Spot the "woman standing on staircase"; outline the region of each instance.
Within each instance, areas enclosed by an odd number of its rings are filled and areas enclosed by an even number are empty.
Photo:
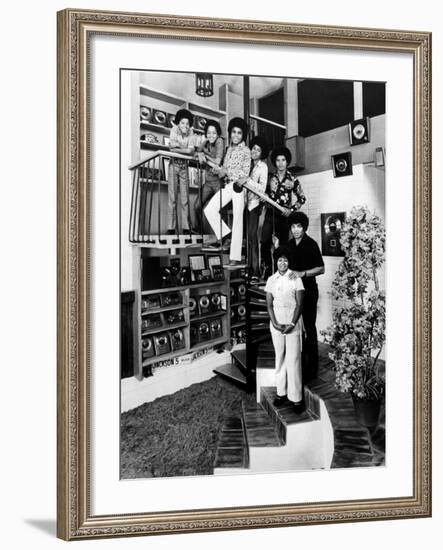
[[[281,247],[276,250],[274,257],[277,264],[277,272],[268,279],[265,287],[268,311],[271,320],[270,325],[271,336],[275,352],[275,373],[277,392],[277,396],[274,401],[274,405],[281,406],[292,401],[296,413],[301,413],[304,407],[303,403],[302,366],[301,360],[302,338],[302,324],[301,317],[304,293],[303,283],[300,277],[290,278],[291,270],[289,270],[289,254],[286,248]]]

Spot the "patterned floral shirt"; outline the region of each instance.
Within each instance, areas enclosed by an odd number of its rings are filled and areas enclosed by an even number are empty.
[[[234,182],[241,178],[250,176],[249,175],[251,164],[251,152],[244,142],[243,142],[236,146],[229,146],[226,153],[223,163],[223,167],[227,170],[227,175],[229,183]]]
[[[293,212],[298,211],[306,201],[306,197],[305,196],[299,180],[288,171],[286,171],[282,179],[279,179],[277,173],[271,175],[269,186],[269,197],[282,206],[289,209]]]

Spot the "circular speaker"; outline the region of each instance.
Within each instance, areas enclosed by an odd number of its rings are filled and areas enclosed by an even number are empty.
[[[235,295],[235,289],[232,287],[230,287],[230,296],[232,299]]]
[[[183,333],[181,330],[177,330],[173,332],[173,336],[174,342],[179,343],[181,343],[182,342],[184,338]]]
[[[344,159],[340,159],[336,161],[336,167],[337,171],[341,172],[345,172],[348,166],[347,161]]]
[[[150,338],[142,340],[142,347],[144,351],[149,351],[152,347],[152,342]]]
[[[203,308],[207,308],[209,305],[210,301],[208,297],[209,296],[201,296],[199,300],[200,306]]]
[[[360,140],[365,136],[366,130],[364,126],[364,125],[359,123],[358,125],[357,123],[353,129],[353,134],[356,139]]]
[[[218,320],[212,320],[211,323],[211,329],[214,330],[219,330],[221,326],[220,321]]]
[[[196,311],[197,306],[197,302],[195,298],[194,297],[190,297],[189,300],[189,308],[190,312],[192,312]]]
[[[220,304],[220,295],[218,294],[213,294],[211,297],[211,301],[212,305],[217,306]]]
[[[240,284],[238,287],[238,292],[240,296],[244,296],[246,293],[246,286],[244,284]]]
[[[244,305],[240,305],[238,308],[238,312],[239,316],[243,317],[244,316],[246,315],[246,309]]]
[[[209,327],[207,323],[201,323],[199,327],[199,330],[200,334],[204,335],[208,333],[209,331]]]
[[[167,342],[167,337],[162,335],[157,338],[157,342],[159,346],[164,346]]]

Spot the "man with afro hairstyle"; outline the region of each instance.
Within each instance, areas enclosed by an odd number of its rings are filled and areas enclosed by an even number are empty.
[[[234,267],[242,264],[243,215],[245,203],[245,192],[241,188],[239,193],[234,190],[234,183],[249,176],[251,160],[251,153],[245,142],[247,134],[247,127],[245,121],[239,117],[234,117],[228,124],[228,134],[230,143],[226,152],[222,167],[213,169],[220,177],[226,179],[226,185],[212,197],[204,209],[204,213],[217,239],[221,240],[231,232],[230,259],[229,266]],[[225,207],[229,202],[232,202],[233,216],[232,231],[221,218],[221,208]]]
[[[261,253],[262,261],[265,265],[265,279],[269,276],[272,271],[272,256],[271,252],[273,235],[277,236],[281,245],[286,243],[289,235],[288,216],[299,209],[305,203],[306,199],[299,181],[288,170],[292,158],[289,150],[285,147],[276,147],[271,154],[271,162],[276,167],[276,172],[272,174],[269,181],[268,192],[270,198],[280,205],[284,209],[283,213],[268,205],[262,229],[261,240]]]

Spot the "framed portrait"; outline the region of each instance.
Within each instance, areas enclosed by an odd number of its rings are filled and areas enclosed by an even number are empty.
[[[430,197],[431,35],[427,32],[351,28],[68,9],[58,13],[58,536],[65,540],[425,517],[431,514],[430,360]],[[275,198],[281,209],[269,207],[258,217],[251,194],[246,202],[230,187],[242,174],[257,177],[268,165],[251,150],[259,136],[261,156],[280,159],[267,173],[286,183]],[[194,129],[208,120],[214,121],[210,145],[215,153],[222,137],[228,147],[224,161],[228,177],[224,193],[218,193],[220,182],[193,157]],[[272,233],[287,241],[288,262],[274,263]],[[174,257],[177,285],[162,287],[160,277]],[[185,152],[171,153],[165,146],[171,131],[176,131]],[[174,158],[174,180],[167,182],[164,159]],[[216,249],[222,236],[230,239],[229,250]],[[292,208],[290,232],[282,208]],[[288,269],[299,272],[299,278],[282,278]],[[217,251],[207,262],[201,248]],[[335,236],[339,230],[342,248],[338,255]],[[300,185],[294,191],[293,174],[294,169]],[[296,307],[304,291],[303,311]],[[301,314],[307,338],[302,342]],[[269,323],[271,306],[277,323]]]

